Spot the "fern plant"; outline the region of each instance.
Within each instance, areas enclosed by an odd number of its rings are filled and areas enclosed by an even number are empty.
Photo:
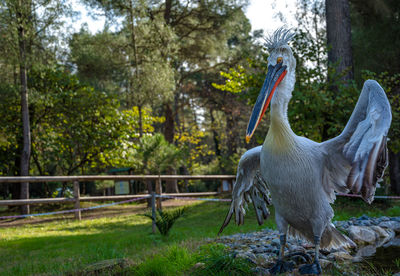
[[[164,211],[158,210],[156,215],[155,222],[156,225],[159,231],[163,236],[167,236],[169,232],[173,225],[176,221],[179,218],[184,214],[185,210],[185,208],[178,208],[180,209],[176,209],[168,211]],[[153,220],[153,218],[151,214],[145,214],[143,215]]]

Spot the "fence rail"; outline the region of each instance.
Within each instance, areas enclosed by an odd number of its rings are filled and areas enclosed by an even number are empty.
[[[32,183],[37,182],[73,182],[73,198],[48,198],[30,199],[8,200],[0,200],[0,206],[25,205],[45,204],[64,203],[74,203],[74,209],[80,209],[80,202],[85,201],[106,201],[125,200],[143,197],[144,194],[134,195],[95,196],[87,197],[81,197],[80,194],[79,182],[83,182],[99,180],[112,180],[116,181],[129,180],[156,180],[156,192],[162,195],[174,196],[177,197],[200,196],[211,196],[219,194],[218,192],[190,193],[177,193],[161,194],[161,180],[228,180],[233,181],[236,177],[233,175],[86,175],[84,176],[35,176],[13,177],[0,177],[0,183],[15,183],[28,182]],[[81,211],[75,211],[75,218],[79,220],[81,219]],[[161,208],[161,199],[158,199],[157,205]]]
[[[87,181],[104,180],[159,180],[157,179],[166,180],[179,180],[177,179],[186,180],[232,180],[237,177],[233,175],[86,175],[84,176],[40,176],[4,177],[0,177],[0,183],[4,183],[37,182],[68,182],[79,181],[83,182]]]

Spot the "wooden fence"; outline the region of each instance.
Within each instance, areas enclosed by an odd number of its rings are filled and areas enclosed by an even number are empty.
[[[206,196],[210,196],[220,194],[217,192],[191,193],[180,193],[166,194],[162,193],[161,184],[161,180],[221,180],[221,184],[224,179],[231,182],[235,179],[235,175],[89,175],[84,176],[35,176],[13,177],[0,177],[0,183],[16,183],[27,182],[31,183],[36,182],[73,182],[73,198],[48,198],[30,199],[8,200],[0,200],[0,206],[23,205],[46,204],[74,202],[74,209],[80,209],[80,201],[108,201],[125,200],[143,197],[143,195],[125,195],[101,196],[81,197],[79,182],[110,180],[118,181],[127,180],[156,180],[156,187],[155,192],[162,195],[167,195],[181,197]],[[79,220],[81,219],[81,211],[75,211],[75,218]],[[161,199],[157,201],[157,207],[161,208]]]

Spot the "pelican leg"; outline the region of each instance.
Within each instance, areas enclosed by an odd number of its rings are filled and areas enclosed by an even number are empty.
[[[294,269],[294,264],[291,262],[286,262],[282,259],[284,259],[284,251],[286,244],[286,234],[282,234],[284,235],[280,235],[280,247],[278,259],[274,266],[270,269],[269,270],[270,274],[273,275],[281,274],[286,272],[291,271]]]
[[[315,255],[314,262],[311,264],[306,264],[300,267],[299,270],[299,271],[301,275],[308,274],[316,275],[320,275],[322,271],[321,268],[319,261],[319,257],[320,241],[320,236],[314,236],[315,250]]]

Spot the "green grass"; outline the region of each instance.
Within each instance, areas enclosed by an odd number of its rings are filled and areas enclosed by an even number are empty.
[[[71,273],[81,271],[90,264],[105,260],[119,258],[125,258],[135,263],[141,264],[137,267],[129,269],[132,273],[146,275],[175,275],[184,274],[197,262],[207,262],[200,257],[208,255],[198,255],[198,246],[206,243],[205,238],[214,238],[219,229],[229,207],[229,203],[203,202],[188,207],[184,216],[175,223],[168,237],[164,238],[159,234],[152,234],[150,220],[140,214],[127,215],[79,221],[69,220],[60,220],[52,222],[26,225],[17,227],[0,228],[0,275],[56,274]],[[391,205],[379,203],[368,205],[358,200],[339,198],[334,206],[336,214],[335,219],[339,220],[361,215],[365,213],[371,216],[400,216],[400,205]],[[269,227],[275,228],[273,215],[263,226],[258,226],[253,210],[251,208],[245,218],[245,224],[239,227],[231,223],[222,234],[227,235],[234,233],[254,231]],[[213,259],[218,263],[220,271],[229,271],[231,265],[241,267],[241,263],[235,264],[229,259],[223,260],[224,253],[218,250]],[[145,274],[151,270],[155,273]],[[211,262],[207,267],[213,267]],[[245,264],[242,269],[247,269]],[[166,261],[171,264],[166,265]]]
[[[21,227],[0,228],[0,274],[5,275],[26,275],[36,273],[45,273],[56,274],[81,270],[87,265],[103,260],[117,258],[128,258],[138,262],[155,252],[163,250],[169,246],[187,242],[192,243],[200,242],[203,238],[215,237],[229,207],[228,203],[221,203],[207,202],[188,207],[185,216],[177,221],[168,237],[163,239],[159,234],[151,235],[151,221],[139,214],[79,221],[67,220],[41,224],[29,225]],[[223,234],[230,234],[238,232],[245,232],[262,229],[257,224],[254,214],[250,212],[245,225],[240,228],[233,224],[226,228]],[[273,221],[269,221],[268,225],[273,225]]]
[[[190,252],[187,248],[176,246],[171,246],[164,252],[156,255],[149,260],[128,271],[135,275],[173,276],[178,275],[194,275],[198,276],[219,275],[250,275],[252,266],[247,260],[240,258],[236,258],[231,254],[227,250],[222,244],[208,244],[200,247],[197,252]],[[202,264],[196,268],[196,264]]]

